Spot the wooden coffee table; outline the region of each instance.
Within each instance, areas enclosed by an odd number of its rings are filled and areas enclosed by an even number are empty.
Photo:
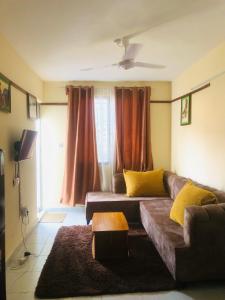
[[[92,224],[93,239],[92,242],[92,250],[93,258],[101,260],[102,259],[109,259],[128,258],[128,231],[129,229],[127,221],[123,213],[121,212],[105,212],[101,213],[93,213]]]

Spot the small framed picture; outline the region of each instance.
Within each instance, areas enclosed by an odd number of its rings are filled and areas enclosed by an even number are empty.
[[[34,120],[38,118],[37,101],[37,99],[32,95],[28,94],[27,97],[27,114],[29,119],[33,119]]]
[[[11,88],[10,81],[6,80],[3,76],[0,75],[0,111],[6,112],[9,113],[11,112]]]
[[[181,98],[181,109],[180,124],[183,125],[187,125],[191,124],[191,94],[186,96],[185,96]]]

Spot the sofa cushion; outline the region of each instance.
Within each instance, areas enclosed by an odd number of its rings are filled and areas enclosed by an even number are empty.
[[[126,192],[126,186],[124,177],[123,173],[117,173],[113,175],[112,182],[112,192],[114,193],[118,193],[125,194]],[[168,182],[168,179],[171,174],[175,174],[169,171],[164,171],[163,180],[165,189],[167,193],[167,195],[170,189]]]
[[[128,222],[140,222],[139,201],[148,201],[154,199],[160,201],[164,199],[168,199],[170,198],[162,197],[153,198],[151,197],[129,197],[125,194],[118,194],[107,192],[89,192],[86,196],[86,217],[88,224],[92,218],[94,212],[116,211],[120,211],[124,212]]]
[[[183,228],[178,224],[172,221],[169,217],[169,215],[173,202],[170,198],[158,200],[158,198],[156,198],[151,201],[140,201],[141,221],[151,227],[151,231],[154,232],[153,227],[157,229],[156,231],[161,231],[165,238],[174,247],[184,247],[185,245],[183,235]]]
[[[184,212],[186,207],[194,205],[200,205],[198,206],[214,203],[218,202],[217,201],[216,196],[211,192],[207,190],[201,188],[195,185],[191,182],[187,182],[184,186],[180,191],[174,201],[170,212],[170,218],[174,221],[178,223],[183,226],[184,222]]]
[[[159,253],[166,264],[168,268],[175,278],[176,268],[176,253],[175,249],[180,248],[184,248],[185,244],[183,236],[183,228],[169,218],[169,214],[173,201],[170,199],[167,199],[159,201],[157,200],[147,201],[140,201],[140,215],[142,223],[146,231],[150,237],[153,241]]]
[[[166,194],[164,187],[163,178],[164,169],[157,169],[157,170],[141,172],[128,170],[124,170],[124,175],[126,186],[127,191],[127,195],[130,197],[137,196],[135,197],[144,196],[165,196]]]

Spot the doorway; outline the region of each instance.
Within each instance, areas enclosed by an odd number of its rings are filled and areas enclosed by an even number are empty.
[[[67,114],[67,105],[41,105],[40,112],[41,116],[40,125],[40,162],[41,192],[40,190],[41,198],[41,206],[43,210],[54,208],[60,208],[64,207],[60,203],[60,199],[62,187],[64,170],[66,143]]]

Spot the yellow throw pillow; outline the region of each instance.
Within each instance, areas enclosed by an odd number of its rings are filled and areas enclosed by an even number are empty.
[[[146,196],[162,196],[166,195],[165,188],[164,190],[163,178],[164,170],[162,169],[157,169],[157,170],[142,172],[132,171],[128,170],[124,170],[124,175],[126,186],[127,191],[127,195],[131,197]]]
[[[170,218],[181,225],[185,224],[184,223],[184,211],[186,207],[194,205],[198,205],[199,206],[213,203],[217,203],[217,199],[215,195],[211,192],[209,191],[196,186],[191,182],[187,182],[184,186],[180,191],[175,199],[170,212]]]

